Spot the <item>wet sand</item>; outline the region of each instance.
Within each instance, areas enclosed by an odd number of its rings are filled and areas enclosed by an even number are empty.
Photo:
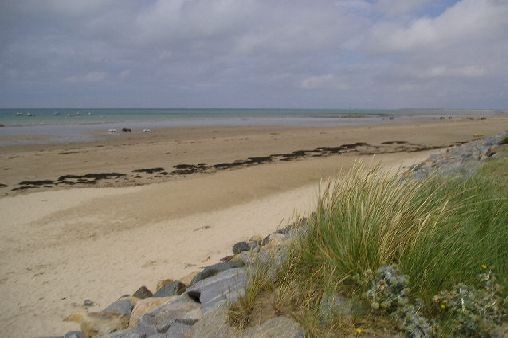
[[[492,117],[485,120],[453,119],[455,120],[411,122],[366,126],[348,126],[323,128],[257,127],[170,128],[157,130],[149,135],[138,131],[116,135],[107,135],[99,142],[63,145],[59,144],[0,147],[0,194],[4,195],[27,191],[96,186],[103,187],[128,186],[179,179],[183,175],[199,173],[210,173],[226,169],[233,169],[275,162],[285,162],[307,158],[335,156],[350,152],[366,154],[407,151],[417,151],[448,146],[456,142],[471,141],[475,136],[492,134],[507,127],[508,117]]]
[[[112,136],[107,142],[85,144],[13,147],[1,149],[0,182],[8,185],[1,190],[6,196],[0,198],[0,294],[3,300],[4,311],[0,315],[0,325],[5,336],[28,336],[59,334],[76,328],[76,324],[61,322],[71,312],[81,309],[85,298],[99,303],[93,310],[107,305],[123,294],[131,293],[144,284],[153,289],[159,279],[181,277],[230,254],[232,244],[256,234],[265,235],[291,220],[295,213],[304,214],[311,211],[316,200],[320,178],[335,174],[338,170],[350,168],[357,159],[382,163],[386,168],[397,168],[421,161],[437,148],[470,140],[479,135],[489,135],[508,129],[508,118],[481,120],[458,120],[376,126],[320,128],[201,128],[157,131],[150,135],[137,134]],[[128,180],[115,178],[100,180],[91,188],[84,188],[88,183],[78,183],[73,186],[42,187],[12,191],[22,181],[46,180],[57,181],[60,176],[111,173],[127,174]],[[261,163],[248,163],[219,171],[213,165],[278,154],[293,154],[298,151],[337,147],[354,143],[366,143],[370,146],[361,146],[324,156],[314,157],[315,151],[286,161],[279,159]],[[200,164],[210,167],[206,171],[188,174],[170,174],[179,164]],[[132,174],[132,170],[162,167],[169,175],[141,172]],[[371,152],[380,152],[372,160]]]

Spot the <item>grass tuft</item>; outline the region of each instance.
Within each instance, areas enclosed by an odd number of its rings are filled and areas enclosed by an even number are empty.
[[[266,279],[262,269],[249,287],[246,296],[230,309],[230,322],[238,326],[246,326],[257,296],[263,292],[274,292],[274,308],[297,319],[311,336],[322,336],[339,329],[343,332],[356,332],[369,329],[384,321],[382,316],[373,317],[363,311],[338,316],[330,321],[323,321],[320,305],[325,294],[338,294],[357,301],[357,308],[362,308],[365,293],[372,284],[372,276],[381,266],[396,265],[407,278],[412,297],[420,299],[425,316],[436,316],[432,297],[460,283],[478,287],[478,275],[482,265],[494,266],[498,281],[507,291],[508,281],[508,176],[499,174],[500,169],[497,160],[489,162],[476,176],[468,178],[454,178],[433,176],[420,181],[405,177],[400,173],[385,172],[379,167],[368,169],[360,163],[348,172],[325,183],[315,214],[306,221],[307,232],[292,243],[286,262],[280,268],[274,280]]]

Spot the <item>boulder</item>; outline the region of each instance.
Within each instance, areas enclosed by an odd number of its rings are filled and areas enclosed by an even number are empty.
[[[134,330],[121,330],[123,331],[118,331],[111,334],[106,337],[111,338],[145,338],[147,337],[146,334],[141,333],[137,332]]]
[[[251,248],[250,244],[246,242],[241,241],[243,242],[238,242],[235,244],[233,246],[232,250],[234,255],[238,254],[244,251],[249,251]]]
[[[171,296],[180,295],[185,292],[186,288],[185,284],[184,284],[179,281],[167,280],[165,281],[161,281],[164,283],[160,283],[160,287],[153,296],[154,297],[167,297]]]
[[[143,299],[148,298],[153,296],[152,292],[145,286],[141,286],[133,295],[133,297],[135,297],[139,299]]]
[[[202,280],[213,276],[223,271],[230,270],[228,269],[238,268],[243,266],[243,262],[239,260],[235,260],[237,261],[233,261],[223,262],[217,263],[211,266],[206,267],[193,278],[190,284],[190,286]]]
[[[304,332],[300,325],[295,321],[286,317],[276,317],[269,320],[260,325],[246,329],[245,331],[241,331],[228,325],[227,320],[227,314],[228,308],[225,304],[205,314],[201,320],[193,326],[189,336],[195,338],[214,338],[231,337],[268,338],[283,337],[281,338],[305,337]]]
[[[369,306],[360,301],[356,299],[348,298],[342,296],[338,294],[330,293],[325,293],[322,298],[320,304],[319,312],[321,320],[326,323],[332,321],[335,316],[343,317],[360,316],[367,314],[369,311]]]
[[[70,331],[66,333],[63,338],[85,338],[85,337],[81,331]]]
[[[131,313],[132,310],[134,306],[132,300],[128,297],[124,298],[121,298],[113,303],[111,304],[103,310],[101,311],[104,313],[111,313],[115,314],[124,315],[130,317]]]
[[[129,328],[137,328],[139,320],[143,315],[168,302],[177,296],[172,297],[159,297],[147,298],[143,300],[138,301],[132,310],[129,322]]]
[[[294,320],[284,316],[280,316],[269,320],[258,326],[250,328],[244,333],[244,337],[261,338],[270,338],[274,337],[289,338],[305,338],[305,333],[300,325]]]
[[[246,270],[241,268],[234,268],[219,273],[215,276],[204,279],[194,284],[187,289],[187,294],[193,299],[200,302],[202,305],[203,313],[210,311],[227,302],[231,303],[237,300],[240,296],[244,295],[247,278]]]
[[[140,319],[137,328],[137,332],[144,333],[148,336],[155,334],[164,334],[170,332],[174,332],[175,334],[190,330],[190,329],[198,320],[202,318],[202,313],[200,304],[195,302],[188,295],[181,295],[183,296],[174,297],[170,301],[148,313],[144,314]]]
[[[289,235],[286,233],[277,233],[277,232],[269,235],[262,240],[261,245],[265,246],[269,244],[272,246],[277,246],[288,239],[289,239]]]
[[[189,336],[196,338],[212,338],[235,337],[240,337],[241,333],[238,329],[230,327],[227,322],[227,316],[228,308],[227,303],[215,309],[210,311],[203,315],[202,319],[193,326]]]

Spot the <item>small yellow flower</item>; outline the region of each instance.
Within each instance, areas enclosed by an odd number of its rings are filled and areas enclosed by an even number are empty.
[[[446,308],[446,306],[443,302],[441,305],[440,303],[440,308],[441,310],[445,310]]]
[[[481,267],[483,270],[486,270],[488,266],[486,264],[482,264]]]
[[[365,331],[361,328],[356,328],[355,331],[356,334],[359,335],[363,334],[364,332]]]

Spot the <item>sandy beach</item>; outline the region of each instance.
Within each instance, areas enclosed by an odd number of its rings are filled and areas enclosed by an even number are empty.
[[[508,118],[499,116],[481,120],[459,119],[440,121],[394,123],[383,125],[323,128],[260,127],[160,129],[149,135],[138,133],[114,135],[100,141],[79,144],[15,146],[0,148],[0,194],[0,255],[0,293],[5,309],[0,316],[0,326],[6,338],[23,331],[26,337],[57,334],[77,328],[76,324],[61,321],[71,312],[82,309],[83,300],[89,299],[98,303],[92,310],[100,309],[124,294],[133,293],[141,284],[154,289],[158,279],[179,278],[230,254],[231,245],[254,235],[264,235],[289,222],[297,214],[304,215],[312,210],[317,198],[320,179],[351,167],[359,159],[394,169],[420,162],[431,154],[454,144],[471,140],[481,135],[490,135],[508,129]],[[124,175],[88,181],[104,172]],[[199,168],[200,163],[206,169],[178,172],[179,168]],[[46,181],[41,185],[20,184],[24,181]],[[161,168],[153,172],[139,170]]]

